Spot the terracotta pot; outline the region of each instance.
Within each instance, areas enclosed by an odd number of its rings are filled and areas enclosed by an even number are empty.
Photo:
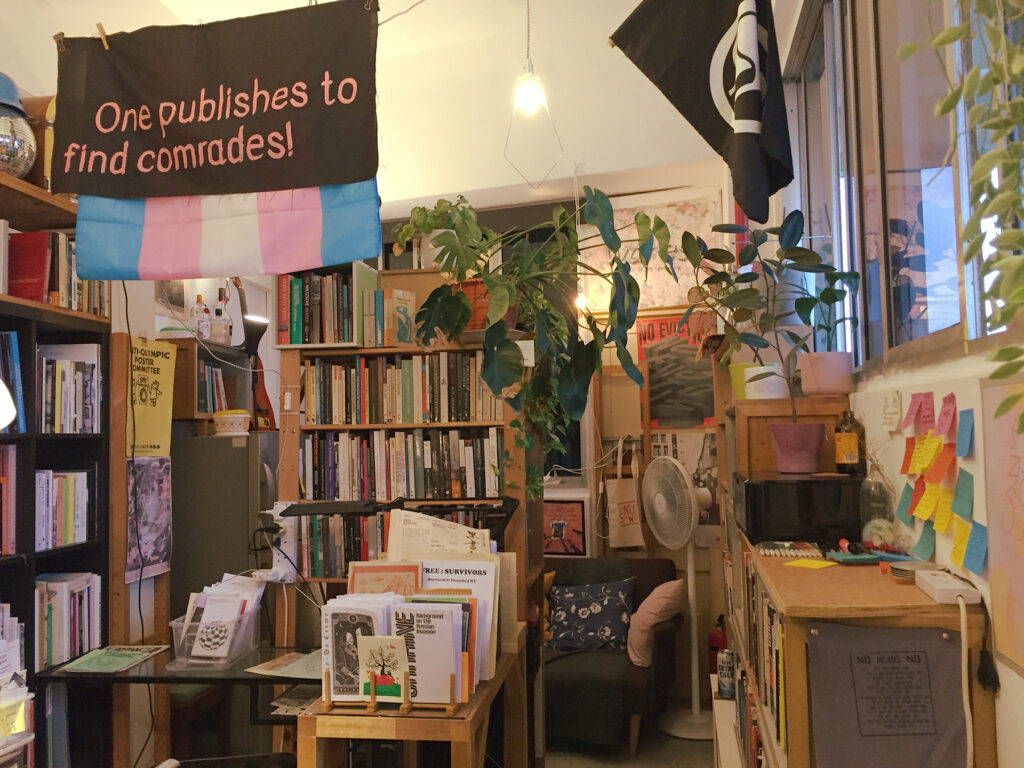
[[[803,392],[809,396],[848,395],[853,391],[853,356],[851,352],[826,352],[807,352],[801,356],[801,384]]]
[[[745,399],[777,399],[790,397],[787,380],[781,375],[782,371],[781,367],[776,364],[765,366],[754,366],[743,369],[745,395]],[[777,374],[765,377],[756,381],[751,381],[752,377],[773,371]]]
[[[784,422],[769,425],[770,435],[775,452],[776,468],[779,473],[794,474],[810,474],[818,471],[821,453],[825,438],[825,425],[819,422],[811,423],[801,423]]]
[[[484,330],[487,326],[487,314],[489,307],[489,294],[483,281],[479,279],[470,279],[455,287],[463,292],[472,305],[472,315],[464,330]],[[510,329],[515,327],[519,305],[513,304],[506,311],[504,318]]]

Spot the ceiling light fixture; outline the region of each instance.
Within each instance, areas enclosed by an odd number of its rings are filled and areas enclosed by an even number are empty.
[[[517,77],[513,97],[513,110],[506,139],[504,154],[507,161],[533,189],[542,185],[564,154],[563,146],[550,114],[545,91],[541,79],[535,74],[531,54],[531,15],[530,0],[526,0],[526,61],[524,71]],[[541,177],[539,181],[533,181],[537,176]]]

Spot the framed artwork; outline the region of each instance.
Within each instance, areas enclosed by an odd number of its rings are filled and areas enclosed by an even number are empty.
[[[185,318],[185,280],[160,280],[154,281],[154,299],[159,312],[177,318]]]
[[[636,326],[638,345],[638,361],[647,365],[645,385],[648,389],[649,419],[651,428],[681,428],[702,427],[714,421],[713,362],[709,356],[698,356],[700,338],[709,331],[714,332],[716,320],[714,313],[702,312],[691,315],[683,329],[677,331],[682,315],[637,319]]]
[[[585,488],[562,488],[558,489],[545,489],[543,513],[543,528],[544,542],[543,551],[546,556],[587,557],[591,551],[590,540],[592,535],[588,518],[589,500],[589,491]]]
[[[640,285],[640,310],[685,307],[688,303],[688,291],[693,284],[692,273],[682,254],[680,243],[682,233],[687,230],[703,238],[710,245],[719,243],[719,236],[712,232],[712,227],[722,221],[721,189],[717,187],[675,189],[611,199],[616,227],[625,244],[621,254],[631,266],[631,273]],[[682,262],[676,269],[680,281],[674,280],[655,253],[645,274],[636,244],[627,242],[636,239],[635,214],[641,210],[651,217],[660,216],[668,225],[671,235],[669,250],[674,262]],[[610,282],[584,273],[580,278],[587,305],[594,314],[600,316],[607,314],[611,293]],[[581,251],[581,261],[603,272],[608,270],[612,254],[602,245]],[[582,224],[578,230],[580,242],[592,236],[600,243],[597,228]]]

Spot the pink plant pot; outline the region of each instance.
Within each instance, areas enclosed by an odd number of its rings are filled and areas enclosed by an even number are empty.
[[[775,452],[776,468],[779,473],[792,474],[805,474],[817,472],[825,437],[825,425],[821,423],[801,423],[784,422],[769,425],[770,435]]]
[[[853,355],[849,352],[826,351],[828,352],[809,352],[801,355],[801,384],[804,394],[812,396],[847,395],[853,391]]]

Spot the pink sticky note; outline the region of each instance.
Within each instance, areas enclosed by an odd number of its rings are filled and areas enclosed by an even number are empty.
[[[943,398],[940,412],[935,429],[937,435],[946,435],[952,427],[956,416],[957,410],[956,398],[954,393],[949,393]]]
[[[911,461],[915,448],[916,441],[915,437],[911,436],[906,438],[906,443],[905,452],[900,472],[902,474],[908,474]]]
[[[913,425],[917,419],[921,404],[921,394],[913,394],[905,416],[903,420],[898,426],[901,430]]]
[[[920,407],[918,415],[919,425],[922,430],[930,430],[935,429],[936,423],[935,424],[934,396],[932,392],[920,393]]]

